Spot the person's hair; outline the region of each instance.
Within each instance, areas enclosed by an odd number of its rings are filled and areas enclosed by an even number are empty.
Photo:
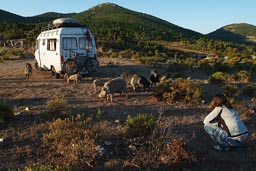
[[[224,94],[216,94],[213,98],[211,103],[210,108],[220,107],[225,106],[230,109],[234,108],[233,107],[230,103],[227,98]]]

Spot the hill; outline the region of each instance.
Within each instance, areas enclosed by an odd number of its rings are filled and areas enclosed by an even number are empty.
[[[255,45],[256,43],[256,26],[245,23],[242,23],[238,24],[233,24],[225,26],[209,34],[209,37],[225,41],[229,41],[235,43],[240,43],[250,45]]]
[[[71,17],[75,18],[79,20],[85,25],[89,26],[95,32],[99,32],[103,34],[108,30],[112,30],[114,33],[118,34],[120,33],[116,33],[121,30],[127,34],[128,33],[136,31],[138,33],[135,36],[136,39],[152,39],[150,40],[164,39],[168,40],[173,39],[177,39],[199,37],[203,35],[191,30],[185,29],[176,25],[155,17],[150,15],[137,12],[126,9],[115,4],[109,3],[103,3],[87,10],[79,13],[71,13],[65,14],[53,12],[49,12],[31,17],[25,17],[14,14],[6,11],[0,10],[0,23],[5,21],[12,23],[25,23],[23,24],[33,23],[52,22],[53,19],[64,17]],[[118,38],[118,35],[114,35],[113,34],[114,38]]]
[[[240,28],[235,27],[235,32],[231,32],[230,26],[221,28],[215,32],[208,35],[204,35],[194,31],[180,27],[174,24],[148,14],[133,11],[111,3],[103,3],[82,12],[65,14],[53,12],[49,12],[31,17],[25,17],[17,15],[1,10],[0,13],[0,23],[6,22],[0,25],[0,34],[7,39],[13,39],[22,38],[27,40],[29,45],[33,44],[42,27],[47,25],[57,18],[64,17],[70,17],[80,20],[82,24],[88,26],[93,32],[96,38],[97,46],[107,49],[116,49],[132,51],[132,56],[134,56],[135,52],[139,52],[138,57],[144,56],[146,57],[150,56],[152,57],[160,55],[165,57],[177,55],[182,56],[180,51],[190,52],[195,51],[199,53],[215,54],[233,56],[248,56],[256,52],[255,47],[248,48],[245,46],[254,44],[251,42],[245,41],[245,37],[249,40],[254,40],[255,30],[250,24]],[[236,43],[242,43],[248,45],[242,45]]]
[[[9,12],[7,11],[1,10],[0,8],[0,23],[4,22],[7,21],[5,22],[16,23],[20,23],[27,22],[27,18],[25,17],[20,16]]]
[[[169,40],[179,40],[183,38],[193,38],[202,36],[202,34],[196,32],[191,30],[185,29],[176,25],[150,15],[133,11],[119,6],[115,4],[109,3],[104,3],[83,12],[77,14],[72,17],[79,19],[82,23],[86,24],[94,30],[104,34],[104,30],[113,30],[113,32],[123,32],[130,33],[134,32],[138,33],[134,35],[137,40]]]

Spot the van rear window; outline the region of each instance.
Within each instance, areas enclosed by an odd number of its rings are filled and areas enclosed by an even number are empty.
[[[79,49],[86,49],[86,38],[84,37],[80,37],[79,40]]]
[[[63,48],[66,50],[73,50],[77,49],[77,39],[75,38],[63,38]]]

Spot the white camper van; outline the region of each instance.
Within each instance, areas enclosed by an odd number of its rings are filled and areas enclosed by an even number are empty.
[[[97,60],[96,47],[95,41],[93,35],[89,29],[81,26],[80,22],[74,19],[68,18],[61,18],[53,21],[53,24],[43,29],[39,36],[37,37],[36,44],[35,58],[36,60],[35,67],[42,70],[52,70],[52,75],[58,78],[62,72],[62,74],[67,73],[69,76],[75,73],[84,74],[89,74],[93,72],[97,71],[99,64]]]

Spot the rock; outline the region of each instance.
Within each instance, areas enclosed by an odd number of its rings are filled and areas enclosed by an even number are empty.
[[[96,146],[95,149],[97,152],[99,156],[103,156],[107,154],[107,150],[103,147],[99,145],[100,146]]]
[[[3,143],[4,139],[5,138],[0,138],[0,143]]]
[[[114,123],[120,123],[120,120],[115,120]]]
[[[27,107],[26,106],[25,111],[29,111],[29,107]]]
[[[22,114],[20,113],[22,112],[17,112],[13,114],[16,116]]]
[[[136,146],[132,145],[129,145],[128,148],[133,151],[136,151],[137,150]]]
[[[205,100],[203,100],[200,102],[204,105],[205,104]]]
[[[112,145],[113,143],[109,141],[104,141],[104,144],[108,146]]]

